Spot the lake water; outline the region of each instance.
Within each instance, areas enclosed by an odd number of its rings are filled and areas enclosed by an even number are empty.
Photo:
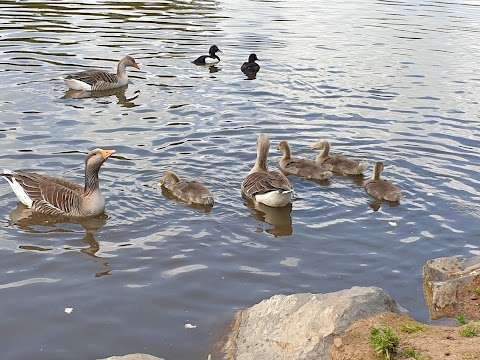
[[[109,216],[92,224],[57,224],[36,218],[18,219],[17,200],[4,180],[0,186],[0,310],[2,314],[0,347],[3,359],[91,359],[141,351],[169,359],[205,359],[214,349],[236,310],[245,308],[275,294],[336,291],[358,285],[383,287],[419,321],[430,321],[422,290],[422,267],[429,258],[458,255],[466,258],[480,253],[480,126],[479,115],[480,79],[480,7],[476,1],[341,1],[166,1],[142,2],[69,0],[50,2],[2,0],[0,7],[0,168],[31,170],[83,182],[85,153],[96,147],[117,149],[117,154],[103,165],[100,176]],[[363,191],[362,180],[337,177],[323,184],[291,177],[298,196],[290,210],[254,211],[240,196],[240,184],[255,162],[255,143],[260,131],[270,135],[270,167],[278,167],[278,141],[289,140],[294,156],[313,159],[317,153],[308,148],[321,138],[331,140],[333,153],[369,160],[368,178],[377,159],[385,162],[384,177],[394,181],[405,196],[399,207],[376,203]],[[90,68],[112,69],[126,53],[138,60],[141,70],[129,68],[130,86],[107,96],[72,98],[61,78],[67,73]],[[182,178],[202,180],[215,194],[217,201],[211,213],[179,204],[157,186],[165,170],[175,170]],[[215,44],[223,51],[216,69],[193,65],[191,61]],[[258,54],[261,71],[250,81],[239,70],[251,52]]]

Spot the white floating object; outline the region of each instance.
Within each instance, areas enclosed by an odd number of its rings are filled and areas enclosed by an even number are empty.
[[[65,313],[70,314],[73,312],[73,308],[65,308]]]
[[[193,325],[189,323],[187,323],[186,325],[185,323],[185,328],[188,329],[193,329],[197,327],[196,325]]]
[[[397,226],[397,222],[393,221],[389,221],[389,225],[394,226],[394,227]]]

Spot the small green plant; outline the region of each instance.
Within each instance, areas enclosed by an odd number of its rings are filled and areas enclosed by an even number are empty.
[[[419,324],[415,324],[412,323],[408,324],[403,324],[401,330],[402,332],[410,334],[413,333],[426,330],[425,329],[425,325]]]
[[[407,348],[405,351],[405,355],[416,360],[431,360],[431,357],[424,357],[420,352],[415,350],[411,348]]]
[[[381,357],[386,360],[392,360],[397,353],[399,344],[399,339],[395,332],[389,327],[383,327],[381,328],[372,328],[369,339],[374,349],[375,353]]]
[[[464,314],[458,314],[455,318],[458,326],[464,325],[468,323],[469,321],[466,315]]]
[[[475,292],[477,296],[480,296],[480,287],[479,287],[475,289]]]
[[[466,337],[474,337],[478,335],[480,335],[480,331],[475,325],[471,324],[467,326],[460,330],[460,335]]]

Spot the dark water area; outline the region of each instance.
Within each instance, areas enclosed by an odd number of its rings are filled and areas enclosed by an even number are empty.
[[[0,348],[4,359],[92,359],[141,351],[169,359],[205,359],[215,353],[214,344],[222,335],[235,312],[276,294],[335,291],[358,285],[384,287],[417,321],[430,322],[423,296],[421,270],[428,259],[445,256],[469,257],[480,254],[480,123],[478,114],[480,90],[480,7],[476,1],[447,2],[377,1],[191,1],[144,2],[104,1],[1,1],[0,9],[0,168],[30,170],[83,183],[85,153],[96,147],[118,150],[101,168],[101,186],[107,202],[107,216],[88,223],[58,223],[38,217],[22,218],[22,209],[5,180],[0,186],[0,310],[2,315]],[[344,154],[371,163],[364,179],[337,177],[321,183],[290,177],[298,195],[290,209],[253,209],[240,196],[240,184],[255,162],[257,135],[262,132],[270,136],[269,166],[278,167],[278,142],[288,139],[294,156],[313,159],[317,153],[308,149],[319,139],[330,139],[333,154]],[[130,85],[107,94],[68,93],[62,78],[67,73],[92,68],[113,69],[126,53],[138,60],[141,70],[129,68]],[[158,184],[166,170],[175,170],[182,178],[202,180],[215,194],[217,202],[211,212],[182,205],[163,192]],[[384,176],[396,184],[405,196],[399,207],[376,202],[363,190],[363,181],[371,175],[375,160],[385,162]],[[191,61],[215,44],[222,50],[220,63],[212,68],[192,65]],[[239,69],[253,51],[258,55],[261,71],[250,81]]]

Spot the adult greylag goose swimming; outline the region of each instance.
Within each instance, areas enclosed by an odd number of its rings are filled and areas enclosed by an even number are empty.
[[[368,162],[362,161],[360,162],[340,155],[332,156],[329,155],[330,147],[330,143],[325,140],[321,140],[311,147],[311,150],[324,149],[316,158],[315,162],[326,167],[326,165],[331,165],[332,167],[331,171],[338,174],[345,175],[361,175],[365,171],[368,166]]]
[[[177,174],[172,171],[167,171],[159,185],[163,186],[168,188],[175,197],[184,202],[190,204],[196,204],[208,206],[214,206],[214,197],[212,193],[201,183],[196,181],[181,181]]]
[[[126,67],[134,67],[139,69],[139,66],[133,58],[127,55],[120,60],[117,67],[117,74],[110,73],[106,71],[95,69],[69,74],[63,79],[68,87],[73,90],[94,91],[109,90],[124,86],[128,83],[128,76],[126,71]]]
[[[216,45],[212,45],[209,50],[209,55],[202,55],[192,62],[197,65],[206,65],[219,63],[220,59],[216,54],[217,52],[221,52],[221,51]]]
[[[5,178],[20,201],[34,212],[41,213],[48,215],[74,217],[84,217],[95,216],[103,213],[105,209],[105,201],[99,187],[98,173],[101,166],[108,158],[116,152],[115,150],[109,150],[95,149],[88,153],[85,162],[85,186],[60,178],[41,175],[33,172],[28,172],[5,170],[0,175]]]
[[[316,162],[304,159],[291,158],[291,150],[289,145],[287,141],[281,141],[277,149],[282,151],[283,155],[279,162],[281,169],[288,174],[292,174],[300,176],[309,179],[325,180],[332,176],[332,172],[329,171],[321,165],[316,163]]]
[[[255,164],[249,174],[244,180],[242,184],[242,191],[243,195],[252,201],[273,207],[282,207],[288,205],[291,201],[293,191],[293,187],[287,178],[281,172],[268,170],[267,161],[268,154],[270,143],[266,134],[260,134],[257,143],[257,156]]]
[[[256,55],[257,54],[253,53],[249,55],[248,62],[244,62],[241,67],[241,71],[246,74],[248,74],[257,73],[260,69],[260,65],[254,61],[259,60]]]
[[[365,182],[365,186],[366,192],[373,197],[380,200],[385,200],[393,202],[399,202],[402,196],[400,191],[390,181],[382,179],[380,177],[383,170],[383,162],[376,162],[374,168],[374,172],[372,178]]]

